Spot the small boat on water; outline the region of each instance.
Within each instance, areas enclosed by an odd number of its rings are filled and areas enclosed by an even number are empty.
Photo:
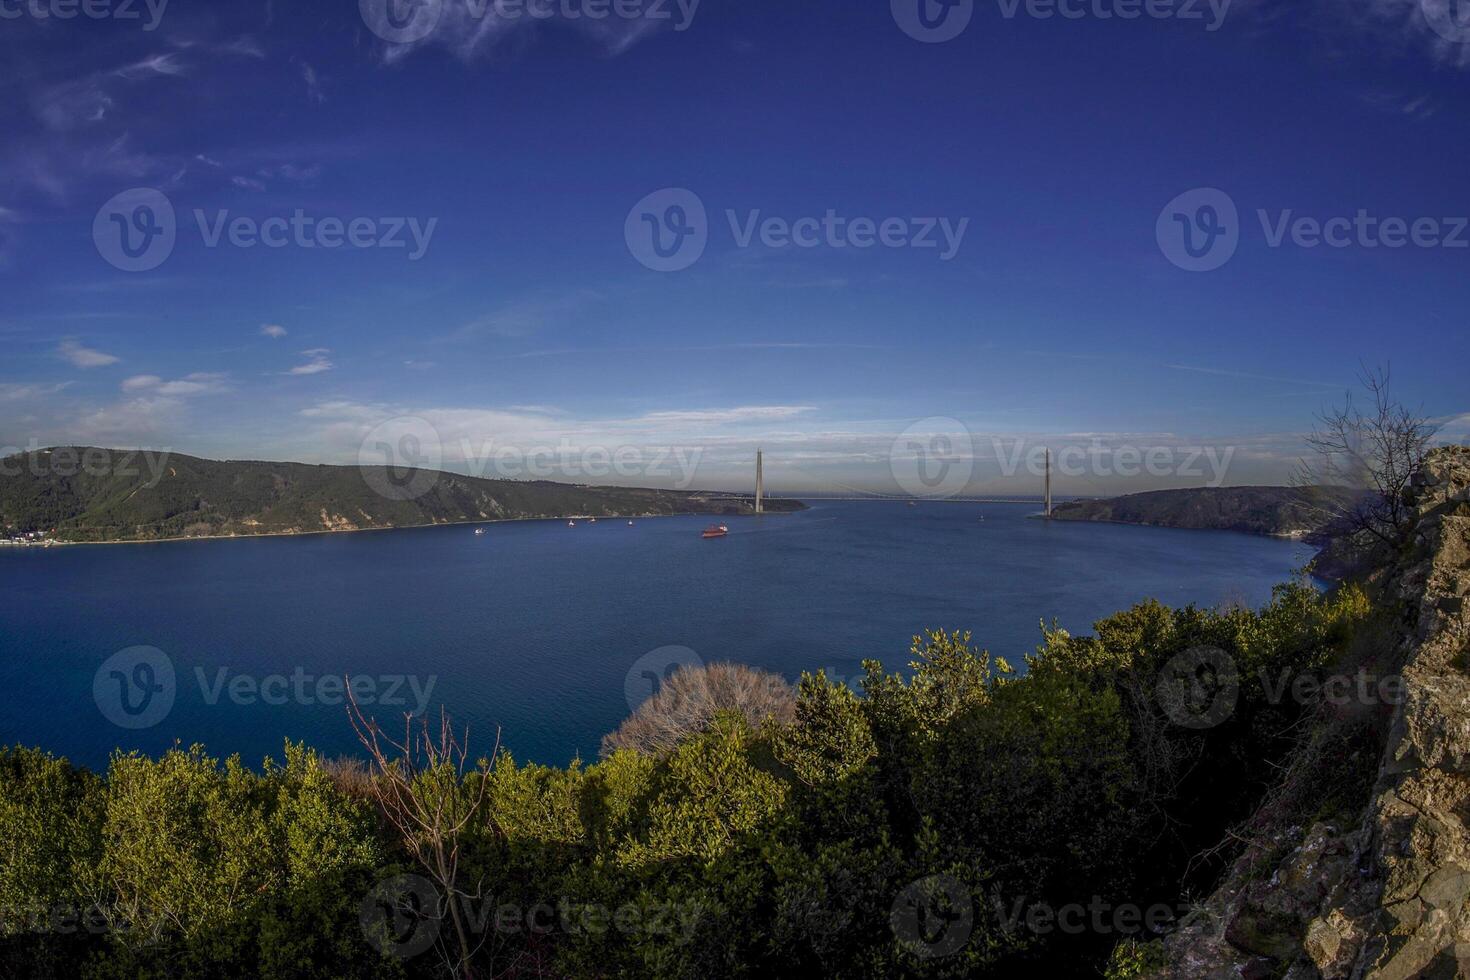
[[[728,526],[723,524],[708,526],[702,533],[702,538],[716,538],[728,535]]]
[[[473,533],[478,536],[486,533],[484,527],[477,527]]]
[[[576,524],[575,520],[569,520],[568,523],[568,527],[574,527],[577,525]]]
[[[634,520],[630,520],[627,522],[628,526],[633,526],[634,524]]]
[[[597,519],[594,517],[589,519],[589,523],[596,523]]]

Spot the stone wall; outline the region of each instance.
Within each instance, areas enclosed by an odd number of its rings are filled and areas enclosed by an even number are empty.
[[[1402,695],[1393,709],[1375,785],[1356,826],[1277,826],[1246,850],[1193,920],[1164,943],[1169,965],[1158,976],[1189,978],[1262,978],[1285,975],[1290,980],[1393,980],[1470,977],[1470,612],[1470,446],[1436,450],[1416,478],[1413,490],[1416,519],[1415,541],[1381,583],[1385,600],[1403,612],[1385,663],[1400,674]],[[1262,874],[1263,854],[1277,862]]]

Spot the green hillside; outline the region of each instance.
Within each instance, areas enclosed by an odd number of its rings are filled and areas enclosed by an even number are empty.
[[[1176,528],[1230,530],[1264,534],[1309,536],[1321,530],[1332,508],[1328,504],[1352,496],[1354,492],[1335,488],[1302,489],[1289,487],[1253,486],[1153,491],[1100,500],[1067,502],[1056,506],[1052,515],[1059,520],[1100,521]]]
[[[412,526],[440,523],[577,516],[650,516],[680,514],[738,515],[754,512],[751,497],[728,493],[585,486],[553,482],[483,479],[442,472],[256,461],[216,461],[172,453],[149,456],[118,450],[58,447],[0,459],[0,530],[4,536],[55,529],[51,536],[60,541],[108,541],[292,533]],[[803,509],[797,500],[768,500],[771,512]],[[425,489],[408,500],[393,488]],[[74,463],[72,452],[87,465]]]

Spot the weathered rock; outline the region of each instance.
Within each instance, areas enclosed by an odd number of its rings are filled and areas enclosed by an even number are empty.
[[[1326,824],[1280,830],[1270,852],[1258,847],[1242,856],[1204,906],[1207,911],[1164,943],[1170,962],[1160,976],[1187,978],[1252,975],[1266,956],[1278,976],[1335,980],[1408,980],[1419,977],[1470,978],[1470,774],[1470,613],[1465,602],[1470,580],[1470,446],[1434,450],[1412,482],[1416,546],[1389,573],[1383,588],[1408,611],[1394,656],[1401,682],[1375,786],[1357,828],[1342,832]],[[1259,874],[1263,853],[1285,853],[1269,879]]]

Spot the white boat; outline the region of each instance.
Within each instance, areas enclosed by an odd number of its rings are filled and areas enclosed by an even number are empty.
[[[474,533],[476,536],[485,534],[485,530],[482,526],[475,529]]]
[[[568,527],[574,527],[577,525],[576,524],[575,520],[569,520],[568,523]]]

